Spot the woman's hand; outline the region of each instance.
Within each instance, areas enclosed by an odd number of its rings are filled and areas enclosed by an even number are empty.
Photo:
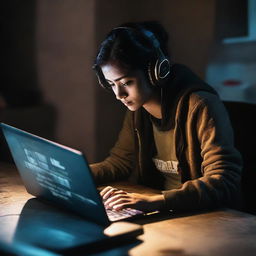
[[[124,208],[133,208],[144,211],[150,211],[159,210],[164,208],[164,196],[162,195],[154,195],[152,196],[135,193],[130,193],[108,186],[103,189],[100,193],[104,201],[105,207],[108,209],[120,210]]]

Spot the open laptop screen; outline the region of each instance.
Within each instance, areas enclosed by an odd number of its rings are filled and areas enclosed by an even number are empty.
[[[27,191],[34,196],[41,197],[59,204],[88,218],[104,225],[109,224],[104,207],[95,185],[87,162],[84,156],[81,152],[47,140],[5,124],[1,124],[4,134],[13,156],[16,165],[19,171]]]

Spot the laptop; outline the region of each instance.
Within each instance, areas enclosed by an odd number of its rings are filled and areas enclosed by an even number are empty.
[[[13,159],[22,179],[28,193],[40,198],[50,201],[59,206],[64,207],[86,218],[102,225],[107,226],[114,221],[125,220],[136,216],[146,214],[141,211],[132,208],[116,211],[106,210],[96,186],[88,163],[85,156],[82,152],[46,139],[1,122],[1,127],[12,155]]]

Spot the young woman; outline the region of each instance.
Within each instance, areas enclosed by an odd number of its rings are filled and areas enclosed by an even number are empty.
[[[108,90],[112,90],[115,96],[128,108],[118,140],[110,153],[109,157],[102,162],[90,165],[96,180],[100,183],[104,183],[124,179],[162,190],[162,195],[148,196],[119,190],[109,186],[102,190],[101,194],[107,207],[117,210],[129,207],[149,211],[157,209],[168,209],[176,211],[202,209],[231,205],[238,199],[241,171],[241,156],[234,147],[232,130],[227,113],[216,92],[185,66],[171,62],[167,51],[168,35],[161,25],[156,22],[143,22],[141,23],[128,23],[113,29],[102,43],[97,56],[94,67],[101,86]]]

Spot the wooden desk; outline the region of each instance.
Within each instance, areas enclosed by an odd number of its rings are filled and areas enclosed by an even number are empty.
[[[256,216],[241,212],[229,209],[216,210],[216,211],[179,215],[170,214],[160,215],[156,215],[143,219],[136,220],[136,223],[142,224],[144,228],[144,234],[138,237],[141,243],[132,245],[126,251],[127,255],[137,256],[147,255],[158,256],[172,255],[179,256],[212,256],[220,256],[224,255],[241,256],[252,256],[256,255]],[[19,215],[25,204],[32,196],[27,193],[24,188],[15,169],[12,165],[5,165],[1,164],[0,171],[0,200],[1,204],[0,209],[0,219],[1,234],[5,234],[5,240],[11,241],[13,235],[20,216]],[[114,254],[108,251],[100,255],[126,255],[120,248],[115,250]],[[13,223],[7,226],[6,222]]]

